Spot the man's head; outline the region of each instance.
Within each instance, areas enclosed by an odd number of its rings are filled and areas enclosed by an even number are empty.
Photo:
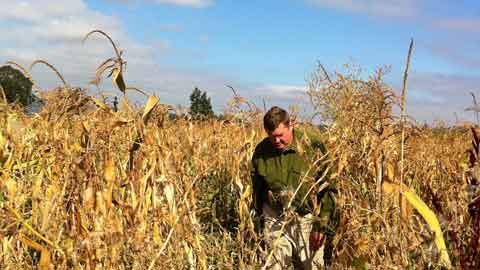
[[[285,149],[293,140],[293,123],[291,123],[290,118],[287,112],[283,109],[274,105],[265,115],[264,118],[264,128],[267,133],[270,140],[275,149],[281,151]]]

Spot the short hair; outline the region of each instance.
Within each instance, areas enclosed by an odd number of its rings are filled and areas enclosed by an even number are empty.
[[[264,119],[264,129],[267,131],[273,131],[282,123],[286,125],[290,125],[290,117],[287,111],[277,106],[273,106],[265,115],[263,121]]]

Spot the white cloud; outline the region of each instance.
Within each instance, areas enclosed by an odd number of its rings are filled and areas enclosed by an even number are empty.
[[[66,17],[81,14],[89,10],[82,0],[57,1],[51,0],[46,0],[30,1],[26,0],[22,1],[17,1],[1,0],[0,5],[3,7],[0,10],[0,17],[3,20],[16,20],[26,22],[39,22],[50,18],[51,17]]]
[[[410,76],[409,81],[410,88],[417,89],[425,91],[429,91],[435,95],[444,96],[450,96],[451,98],[455,98],[463,95],[467,95],[471,91],[480,90],[480,77],[475,76],[471,76],[451,74],[433,73],[428,73],[424,72],[422,73],[414,73]],[[445,99],[445,102],[449,102],[453,100]]]
[[[102,29],[118,37],[121,35],[120,22],[114,17],[105,15],[89,9],[82,0],[72,0],[59,2],[54,0],[39,0],[37,1],[0,1],[0,19],[2,32],[10,33],[5,37],[0,37],[1,40],[6,38],[10,41],[23,42],[27,44],[31,44],[37,41],[57,41],[61,42],[70,41],[80,41],[86,33],[93,29]]]
[[[210,43],[209,42],[210,40],[208,36],[201,36],[199,39],[200,42],[204,44]]]
[[[257,106],[262,107],[266,110],[273,106],[279,106],[288,110],[289,110],[296,115],[302,116],[300,118],[311,119],[314,112],[307,94],[307,90],[306,85],[275,84],[268,84],[255,87],[250,92],[251,94],[250,99],[254,101]]]
[[[52,11],[44,10],[39,6],[39,13],[43,19],[17,19],[18,23],[9,21],[4,18],[0,18],[0,31],[7,34],[0,37],[0,63],[9,60],[15,60],[27,66],[35,59],[45,59],[59,69],[69,83],[76,86],[86,87],[93,76],[96,67],[104,58],[114,56],[111,46],[105,38],[95,35],[82,45],[81,41],[85,34],[93,29],[104,29],[116,42],[119,47],[125,51],[124,58],[128,63],[125,77],[128,85],[140,88],[150,93],[156,93],[165,103],[188,105],[188,98],[192,90],[196,86],[207,92],[212,99],[215,109],[220,110],[233,95],[226,86],[232,84],[238,86],[238,91],[249,98],[258,100],[259,96],[274,104],[285,104],[297,99],[298,94],[294,91],[302,92],[302,86],[268,85],[260,87],[243,85],[232,78],[227,78],[223,75],[202,70],[188,70],[184,68],[179,68],[164,64],[157,58],[171,51],[168,42],[158,40],[149,45],[137,42],[129,38],[128,34],[123,31],[122,24],[116,17],[108,16],[85,7],[82,11],[76,10],[63,10],[64,14],[58,14]],[[32,72],[35,79],[44,90],[59,85],[59,80],[46,67],[38,66]],[[118,93],[107,79],[103,85],[103,89],[114,93]],[[203,36],[198,38],[202,42],[208,42],[208,36]],[[6,46],[9,42],[13,46]]]
[[[54,65],[71,85],[92,88],[88,83],[94,76],[96,66],[105,59],[114,55],[113,50],[107,39],[95,34],[82,44],[83,36],[93,29],[102,29],[110,35],[119,47],[124,50],[124,58],[127,62],[127,69],[125,75],[127,85],[138,87],[150,93],[155,93],[161,97],[163,102],[175,104],[184,104],[188,102],[188,97],[194,86],[198,86],[212,94],[217,90],[222,89],[213,99],[224,105],[227,96],[221,93],[230,94],[224,90],[225,85],[233,82],[218,74],[211,74],[202,70],[186,70],[161,63],[162,56],[172,51],[167,41],[157,40],[150,44],[145,44],[132,39],[124,30],[122,23],[117,17],[107,15],[91,9],[82,0],[69,0],[60,2],[53,0],[35,0],[19,2],[0,0],[0,32],[5,33],[0,36],[0,63],[4,63],[8,60],[13,60],[27,67],[36,59],[43,59]],[[52,72],[43,66],[36,66],[32,72],[33,77],[43,89],[49,89],[59,85],[59,81]],[[105,80],[102,89],[115,93],[119,90],[115,90],[109,80]]]
[[[480,69],[480,58],[475,52],[479,50],[480,39],[478,34],[480,34],[480,19],[476,17],[440,16],[435,16],[425,21],[425,27],[432,36],[424,41],[426,47],[432,55],[441,58],[456,68],[471,69]]]
[[[306,97],[306,86],[290,85],[263,85],[265,86],[260,86],[255,89],[255,94],[262,96],[270,96],[285,99],[302,99]]]
[[[224,86],[228,84],[242,85],[233,79],[227,78],[223,75],[202,70],[189,70],[162,63],[163,55],[173,52],[167,41],[156,40],[151,44],[144,44],[130,38],[123,28],[122,23],[117,17],[109,16],[89,8],[83,1],[73,0],[64,1],[58,6],[51,5],[54,1],[9,2],[0,0],[0,5],[8,6],[8,10],[0,9],[0,31],[5,34],[0,35],[0,64],[12,59],[27,67],[34,59],[44,59],[58,68],[67,81],[74,86],[87,87],[96,90],[87,83],[93,78],[96,66],[103,60],[113,55],[113,50],[107,40],[95,34],[82,45],[81,41],[85,34],[93,29],[101,29],[110,34],[120,48],[125,50],[124,59],[128,62],[125,76],[127,85],[137,87],[151,93],[156,93],[164,103],[188,105],[189,97],[193,87],[197,86],[206,91],[211,98],[215,109],[219,112],[226,103],[227,99],[231,97],[231,92]],[[31,73],[42,89],[50,89],[60,84],[59,79],[49,70],[43,66],[36,66]],[[110,93],[118,94],[108,79],[102,85],[102,89]],[[140,102],[145,98],[138,96],[132,96],[133,101]],[[30,9],[36,12],[24,12]]]
[[[158,26],[161,31],[170,32],[183,32],[183,30],[184,30],[182,26],[177,24],[162,24]]]
[[[381,17],[408,17],[415,16],[418,11],[417,9],[418,1],[412,0],[305,0],[308,2],[318,7],[327,8],[332,8],[355,13],[365,13],[369,15]]]
[[[173,5],[186,6],[196,8],[204,8],[209,6],[213,4],[213,0],[152,0],[156,3],[161,4],[169,4]]]
[[[469,121],[473,120],[473,114],[464,110],[472,104],[471,91],[480,97],[480,77],[454,74],[432,73],[425,72],[419,73],[414,72],[409,77],[407,96],[407,112],[417,120],[422,121],[443,120],[449,123],[455,123],[457,116],[460,121],[465,120]]]
[[[469,33],[480,33],[480,19],[476,18],[444,18],[442,19],[438,19],[431,22],[431,26],[436,29],[452,31],[457,31]]]
[[[94,29],[101,29],[106,31],[117,41],[122,44],[133,44],[122,30],[120,22],[114,17],[108,16],[88,8],[82,0],[71,0],[59,2],[54,0],[40,0],[36,1],[0,1],[1,8],[0,13],[0,31],[8,34],[0,36],[0,63],[9,60],[14,60],[27,66],[35,59],[44,59],[52,63],[68,77],[72,77],[72,84],[84,84],[90,80],[96,64],[100,62],[102,58],[112,55],[112,50],[106,39],[102,40],[96,36],[89,40],[82,46],[81,41],[86,33]],[[36,68],[34,74],[38,74],[37,81],[51,87],[54,79],[42,72],[38,73]]]
[[[445,38],[444,40],[436,41],[431,43],[427,48],[433,55],[440,57],[445,60],[452,64],[458,65],[462,67],[467,67],[470,69],[474,68],[476,69],[480,68],[480,57],[470,52],[478,50],[477,41],[474,41],[469,38],[465,40],[461,38],[454,39],[450,38],[449,39]]]
[[[452,3],[447,4],[441,1],[425,0],[303,0],[318,8],[322,8],[335,9],[350,13],[356,13],[384,19],[390,19],[394,21],[409,25],[411,34],[417,41],[416,35],[423,35],[420,33],[427,29],[429,38],[419,41],[425,43],[430,41],[432,45],[427,45],[430,54],[441,58],[456,67],[469,68],[480,68],[480,58],[470,52],[478,50],[480,27],[480,18],[465,16],[464,17],[444,15],[452,13],[449,10],[453,8],[457,11],[472,8],[459,2],[454,8]]]

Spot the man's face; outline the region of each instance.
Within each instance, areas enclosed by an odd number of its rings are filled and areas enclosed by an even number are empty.
[[[276,150],[282,151],[292,142],[293,138],[293,127],[290,123],[290,125],[286,125],[282,123],[273,131],[267,131],[270,141]]]

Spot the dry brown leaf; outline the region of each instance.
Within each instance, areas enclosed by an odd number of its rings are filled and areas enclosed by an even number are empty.
[[[95,208],[96,212],[101,214],[104,215],[107,213],[107,206],[105,201],[104,198],[103,192],[99,191],[98,190],[95,194]]]
[[[142,118],[145,123],[148,119],[149,115],[156,105],[158,104],[159,100],[156,96],[149,96],[147,103],[146,103],[142,117]]]
[[[112,130],[113,129],[117,127],[123,126],[131,122],[131,120],[120,119],[122,120],[117,120],[113,122],[112,126]]]
[[[108,186],[112,184],[114,184],[113,183],[115,179],[115,164],[113,160],[113,158],[108,158],[105,163],[104,173],[104,177]]]
[[[89,209],[93,208],[95,201],[95,191],[92,185],[89,182],[86,189],[84,189],[82,197],[83,201],[83,206],[85,209]]]
[[[21,234],[19,239],[21,242],[29,247],[41,252],[40,259],[38,265],[39,269],[42,270],[47,270],[51,269],[51,265],[52,266],[50,253],[47,248],[44,247],[38,243],[34,241],[29,239],[22,235]]]
[[[17,182],[11,178],[9,176],[4,183],[4,184],[6,187],[8,193],[8,197],[12,199],[12,201],[15,197],[17,193]]]
[[[122,73],[119,68],[113,68],[112,72],[113,70],[112,76],[113,82],[119,89],[122,93],[125,93],[126,89],[126,85],[124,81],[124,79]]]
[[[390,163],[388,163],[387,166],[387,177],[389,181],[393,181],[395,176],[394,173],[394,166]]]
[[[176,213],[176,208],[175,195],[174,188],[173,184],[169,183],[167,183],[164,187],[163,191],[169,207],[169,209],[172,213]]]
[[[89,133],[92,127],[90,122],[88,121],[83,121],[82,124],[84,131],[84,132]]]
[[[401,190],[399,185],[387,181],[383,181],[382,186],[385,199],[386,202],[391,202],[394,206],[399,207],[401,207],[401,216],[403,220],[408,220],[409,216],[413,213],[413,209],[411,205],[410,205],[405,197],[400,194]],[[404,185],[403,186],[403,190],[407,190],[409,188]]]

